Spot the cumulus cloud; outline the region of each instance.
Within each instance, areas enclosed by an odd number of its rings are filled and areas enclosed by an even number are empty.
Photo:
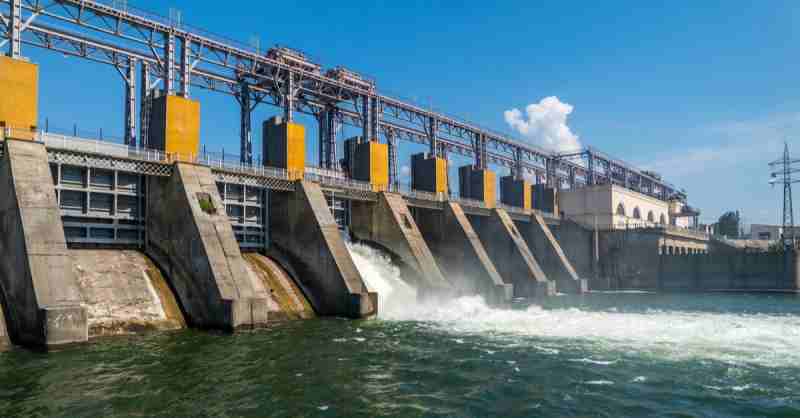
[[[524,113],[516,108],[504,112],[505,121],[510,127],[532,143],[551,150],[560,151],[572,151],[581,147],[578,135],[574,134],[566,123],[574,108],[571,104],[561,102],[557,96],[551,96],[542,99],[539,103],[528,104]]]
[[[410,176],[411,171],[410,166],[406,165],[403,165],[401,168],[401,176],[406,177]]]

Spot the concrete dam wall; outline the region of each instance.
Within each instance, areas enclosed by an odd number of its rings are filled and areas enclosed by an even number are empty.
[[[153,164],[129,159],[48,149],[42,142],[8,139],[4,144],[0,173],[0,184],[13,199],[3,202],[2,218],[4,258],[0,267],[4,325],[0,340],[31,346],[50,346],[85,341],[95,337],[191,327],[227,330],[267,326],[272,321],[328,316],[363,318],[376,315],[378,295],[368,290],[344,242],[340,222],[345,221],[354,238],[388,251],[418,288],[420,297],[450,297],[478,294],[494,305],[508,304],[512,297],[543,297],[556,293],[555,281],[566,279],[564,291],[574,291],[575,274],[554,236],[540,219],[512,217],[502,209],[464,210],[457,202],[436,203],[430,210],[410,206],[405,195],[371,190],[348,195],[347,216],[332,214],[330,191],[317,182],[289,179],[264,185],[265,179],[181,161]]]

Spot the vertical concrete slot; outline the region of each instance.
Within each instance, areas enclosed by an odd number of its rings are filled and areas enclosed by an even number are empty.
[[[489,304],[500,305],[510,302],[513,295],[513,285],[504,283],[495,266],[460,205],[452,202],[446,202],[443,210],[415,208],[414,212],[418,227],[446,276],[461,294],[480,294]]]
[[[489,217],[473,215],[469,217],[483,244],[505,282],[513,285],[514,297],[540,297],[555,295],[555,283],[548,280],[545,274],[511,219],[504,209],[494,209]]]
[[[241,327],[263,326],[267,321],[272,300],[261,282],[250,273],[240,251],[210,168],[186,163],[176,163],[171,178],[148,177],[147,202],[148,215],[146,229],[147,235],[146,252],[166,273],[191,325],[199,327],[232,330]]]
[[[386,250],[396,258],[403,269],[404,276],[416,282],[423,297],[438,295],[443,297],[452,296],[453,289],[442,274],[426,242],[416,224],[401,194],[384,192],[379,194],[377,202],[365,202],[353,201],[351,208],[351,232],[356,239],[373,244]]]
[[[584,293],[588,291],[587,280],[579,277],[572,264],[565,254],[560,244],[540,214],[535,212],[531,216],[529,222],[521,222],[517,224],[532,253],[536,255],[547,278],[556,282],[557,291],[567,293]]]
[[[295,192],[271,192],[269,204],[270,208],[269,225],[271,242],[267,253],[271,258],[284,260],[292,266],[300,286],[317,314],[324,316],[339,316],[357,318],[373,316],[377,311],[377,294],[369,292],[348,251],[319,184],[298,180]]]

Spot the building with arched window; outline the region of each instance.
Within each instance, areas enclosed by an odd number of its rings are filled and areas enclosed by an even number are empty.
[[[559,195],[559,207],[562,215],[589,227],[603,230],[647,226],[667,225],[669,218],[669,202],[616,185],[605,184],[589,187],[577,188],[573,190],[560,190]],[[656,225],[655,219],[662,220]]]

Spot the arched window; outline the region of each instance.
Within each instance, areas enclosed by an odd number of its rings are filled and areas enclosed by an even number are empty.
[[[619,203],[616,210],[616,214],[622,216],[626,216],[625,209],[624,205],[621,203]]]
[[[647,221],[649,222],[653,222],[655,221],[653,212],[651,211],[649,211],[647,217]]]
[[[640,211],[638,207],[635,207],[633,211],[633,218],[636,219],[641,219],[641,215]]]
[[[659,222],[661,225],[665,225],[666,223],[666,219],[664,214],[662,213],[660,216]]]

